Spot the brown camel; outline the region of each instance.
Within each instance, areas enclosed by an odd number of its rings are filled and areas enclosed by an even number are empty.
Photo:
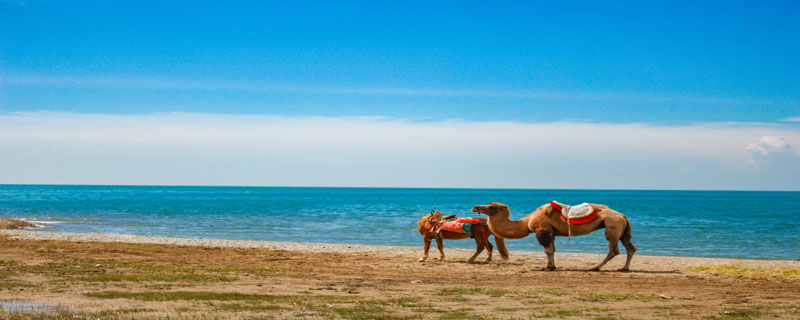
[[[605,234],[608,241],[609,252],[603,261],[590,270],[597,271],[610,260],[619,254],[618,244],[620,240],[626,249],[627,259],[624,266],[618,271],[628,271],[631,260],[637,249],[631,242],[630,224],[624,215],[603,205],[595,204],[589,204],[596,210],[597,218],[593,221],[581,224],[573,224],[569,226],[561,217],[561,213],[554,209],[549,203],[540,207],[523,219],[514,221],[509,220],[510,212],[508,206],[495,202],[485,205],[480,205],[473,207],[472,211],[485,214],[489,217],[488,222],[489,227],[498,236],[509,239],[521,239],[534,232],[538,241],[544,248],[548,260],[546,270],[551,271],[556,269],[554,261],[555,245],[555,236],[568,236],[568,226],[574,236],[588,234],[596,230],[606,228]]]
[[[431,242],[435,237],[440,255],[439,260],[444,260],[445,256],[443,250],[443,239],[463,239],[470,238],[470,235],[446,230],[440,230],[437,237],[433,231],[434,224],[441,219],[442,213],[434,210],[432,213],[424,216],[416,223],[420,226],[413,231],[420,231],[424,241],[424,255],[418,260],[423,263],[427,258]],[[471,230],[477,246],[476,252],[467,260],[472,263],[482,251],[487,247],[488,255],[487,262],[491,261],[492,257],[492,245],[488,238],[491,233],[484,219],[480,219],[481,223],[473,225]],[[502,238],[495,236],[495,241],[499,251],[504,261],[508,259],[508,252]],[[454,217],[454,215],[447,217]]]

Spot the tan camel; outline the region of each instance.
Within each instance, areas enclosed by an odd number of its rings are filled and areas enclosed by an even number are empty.
[[[514,221],[509,220],[510,212],[508,206],[495,202],[485,205],[480,205],[473,207],[472,211],[485,214],[489,217],[488,222],[489,228],[498,236],[508,239],[521,239],[534,232],[538,241],[545,249],[548,261],[545,270],[551,271],[556,269],[554,261],[555,245],[555,236],[568,236],[568,223],[562,219],[561,213],[554,209],[549,203],[540,207],[523,219]],[[587,234],[599,229],[605,228],[605,234],[608,241],[609,252],[605,259],[591,270],[598,271],[610,260],[619,254],[618,244],[620,240],[626,249],[627,259],[624,266],[618,271],[628,271],[631,260],[637,249],[631,242],[630,224],[624,215],[603,205],[595,204],[590,204],[596,211],[597,217],[594,221],[581,224],[573,224],[569,226],[572,235],[576,236]]]
[[[446,230],[440,230],[437,236],[432,232],[436,222],[440,220],[443,214],[437,211],[435,211],[430,214],[423,216],[417,223],[419,227],[413,231],[419,231],[423,238],[424,242],[424,253],[418,262],[423,262],[427,259],[432,239],[436,239],[437,247],[440,253],[439,260],[443,261],[445,257],[443,249],[443,239],[465,239],[473,237],[476,243],[476,252],[467,261],[472,263],[482,251],[486,248],[488,252],[487,262],[492,261],[492,251],[493,247],[488,238],[491,233],[486,223],[486,219],[478,219],[482,222],[472,226],[472,236],[462,233],[454,232]],[[495,236],[495,241],[499,251],[504,261],[508,260],[508,252],[502,238]]]

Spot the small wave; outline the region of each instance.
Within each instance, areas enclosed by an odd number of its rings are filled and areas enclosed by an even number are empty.
[[[52,220],[40,220],[28,218],[19,218],[15,219],[18,220],[30,223],[31,224],[35,226],[26,228],[24,229],[40,229],[51,228],[55,226],[56,225],[66,223],[66,221]]]

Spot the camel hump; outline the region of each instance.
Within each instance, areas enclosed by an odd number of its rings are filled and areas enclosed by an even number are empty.
[[[551,206],[562,214],[562,219],[565,220],[569,219],[569,222],[573,224],[577,224],[589,222],[595,219],[597,214],[594,206],[587,203],[583,203],[579,205],[573,205],[575,206],[568,205],[555,201],[550,201]]]

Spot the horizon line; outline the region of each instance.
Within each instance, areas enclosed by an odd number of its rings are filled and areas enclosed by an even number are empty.
[[[668,189],[646,188],[545,188],[523,187],[419,187],[397,186],[386,187],[364,186],[290,186],[268,185],[184,185],[158,184],[71,184],[49,183],[0,183],[0,186],[83,186],[110,187],[202,187],[243,188],[310,188],[365,189],[450,189],[473,190],[553,190],[576,191],[580,190],[601,191],[674,191],[729,192],[800,192],[800,190],[782,190],[778,189],[762,190],[732,189]]]

